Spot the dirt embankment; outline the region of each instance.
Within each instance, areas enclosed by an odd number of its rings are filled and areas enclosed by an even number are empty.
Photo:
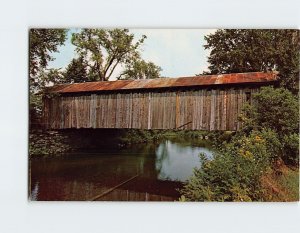
[[[274,170],[263,176],[261,181],[264,189],[265,195],[265,201],[277,202],[275,201],[292,202],[299,201],[299,167],[289,167],[283,164],[284,163],[279,163]]]

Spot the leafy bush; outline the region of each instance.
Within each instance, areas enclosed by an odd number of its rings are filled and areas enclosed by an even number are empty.
[[[211,160],[207,159],[204,154],[200,155],[201,162],[201,167],[194,170],[194,174],[188,181],[181,191],[182,196],[181,200],[194,201],[244,201],[263,200],[263,191],[260,183],[260,179],[270,166],[270,161],[273,156],[274,151],[267,145],[267,140],[273,140],[275,135],[270,131],[262,132],[254,131],[248,136],[235,137],[230,144],[229,142],[224,149],[214,154],[214,158]],[[268,139],[263,137],[269,134]]]
[[[242,134],[244,133],[248,134],[253,130],[269,129],[275,132],[277,134],[268,139],[272,140],[268,144],[270,149],[275,146],[278,152],[278,147],[281,147],[281,152],[276,156],[280,156],[287,163],[298,164],[299,158],[298,154],[299,148],[299,138],[298,134],[299,124],[299,109],[297,97],[295,96],[288,90],[283,88],[263,87],[260,92],[253,96],[254,104],[252,105],[245,105],[240,118],[243,124]],[[265,131],[266,135],[267,131]]]
[[[244,127],[253,128],[269,128],[276,131],[280,136],[284,135],[298,131],[299,125],[299,109],[297,97],[294,96],[291,92],[284,88],[262,87],[260,92],[253,95],[254,104],[252,106],[248,105],[245,105],[243,112],[240,118],[242,120]]]
[[[297,98],[289,91],[283,88],[263,87],[259,93],[255,94],[254,98],[255,102],[256,102],[254,106],[257,113],[255,118],[256,124],[262,127],[269,128],[274,130],[280,135],[292,133],[298,130],[299,126],[299,107]]]
[[[262,138],[264,138],[268,153],[270,154],[270,161],[273,162],[283,155],[282,154],[283,146],[278,137],[278,134],[274,131],[270,129],[265,129],[265,128],[260,131],[259,132]]]
[[[299,164],[299,136],[297,133],[293,133],[293,134],[286,135],[284,136],[282,141],[283,145],[283,149],[284,153],[283,156],[283,160],[289,163],[294,164]]]
[[[56,131],[52,131],[44,132],[35,130],[31,130],[30,134],[29,135],[29,156],[32,157],[46,157],[52,155],[58,156],[59,155],[70,150],[71,149],[68,143],[67,142],[67,136],[62,135]]]
[[[164,133],[159,131],[160,130],[150,130],[134,129],[130,129],[128,130],[119,130],[116,136],[117,138],[117,140],[119,140],[121,145],[127,145],[140,143],[144,143],[150,141],[156,141],[161,139],[164,135]]]

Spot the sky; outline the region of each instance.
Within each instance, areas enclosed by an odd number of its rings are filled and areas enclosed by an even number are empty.
[[[215,29],[130,29],[130,32],[134,34],[137,41],[142,35],[146,35],[147,38],[141,48],[141,54],[143,59],[147,61],[151,61],[162,68],[161,76],[166,77],[174,77],[193,76],[207,69],[208,65],[207,60],[210,51],[204,49],[203,45],[205,44],[204,36],[215,32]],[[72,33],[80,31],[80,29],[71,29],[68,33],[68,38],[64,45],[59,47],[58,52],[51,54],[56,60],[49,62],[49,68],[60,68],[64,69],[76,55],[75,46],[71,44],[71,37]],[[121,65],[115,71],[111,80],[114,80],[114,78],[122,69]]]

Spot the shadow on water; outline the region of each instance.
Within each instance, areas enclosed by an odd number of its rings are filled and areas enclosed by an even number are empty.
[[[48,159],[32,159],[30,163],[31,167],[31,200],[89,200],[93,199],[97,200],[118,201],[171,201],[178,200],[179,196],[178,190],[192,173],[194,167],[200,166],[199,153],[205,153],[208,157],[212,157],[212,151],[207,145],[203,146],[199,146],[199,141],[170,138],[159,143],[153,143],[134,145],[129,148],[118,148],[118,147],[98,149],[97,151],[89,151],[73,153],[66,156]],[[120,186],[124,181],[131,179],[130,181]]]

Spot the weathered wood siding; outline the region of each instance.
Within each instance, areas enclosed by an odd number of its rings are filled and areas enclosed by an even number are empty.
[[[242,107],[247,100],[246,95],[247,92],[252,94],[258,91],[258,88],[230,88],[226,89],[203,89],[187,91],[150,92],[130,93],[114,93],[106,94],[102,93],[78,96],[60,96],[44,100],[44,118],[46,127],[53,129],[82,128],[125,128],[148,129],[173,129],[185,125],[180,129],[201,130],[237,130],[241,127],[238,121],[238,116],[241,112]]]

